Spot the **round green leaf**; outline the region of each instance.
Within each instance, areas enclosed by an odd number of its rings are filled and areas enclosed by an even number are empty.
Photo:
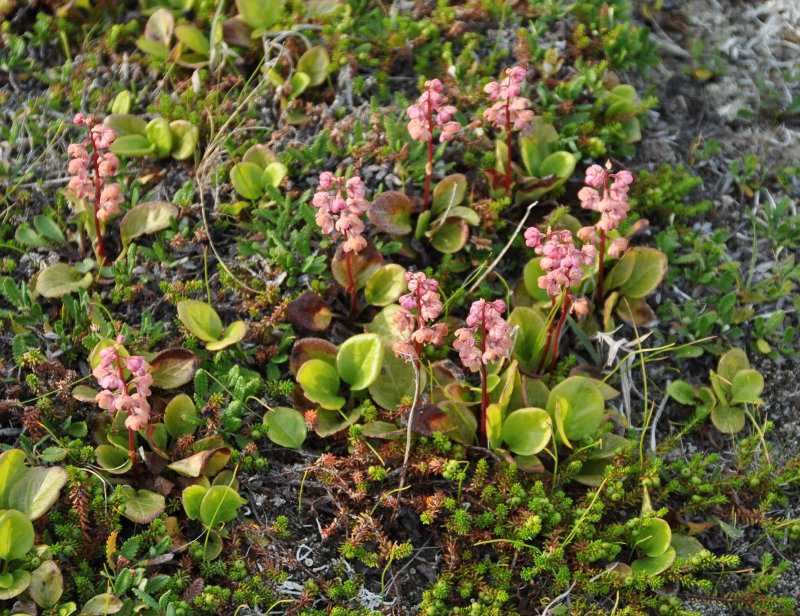
[[[741,370],[735,374],[732,380],[731,392],[732,396],[732,404],[744,403],[759,404],[763,402],[759,396],[763,392],[764,382],[763,376],[758,371],[751,369]]]
[[[365,289],[365,295],[368,303],[377,306],[385,306],[395,302],[406,291],[405,268],[398,264],[391,263],[383,266],[376,270],[367,282]]]
[[[381,338],[384,345],[390,347],[402,337],[393,319],[394,314],[402,308],[396,304],[391,304],[385,307],[376,315],[372,321],[365,326],[366,331],[378,334]]]
[[[689,558],[703,550],[703,545],[694,537],[688,535],[676,534],[672,534],[671,545],[676,551],[676,558]]]
[[[111,145],[110,151],[125,156],[147,156],[154,153],[156,147],[146,136],[134,134],[119,136]]]
[[[199,484],[193,484],[182,491],[182,503],[185,511],[189,519],[195,520],[199,518],[200,514],[200,508],[202,501],[209,489]]]
[[[277,188],[288,174],[288,168],[283,163],[277,162],[272,162],[263,170],[262,185],[265,186],[270,186]]]
[[[158,201],[150,201],[136,205],[125,214],[120,222],[120,234],[123,246],[123,253],[132,240],[146,234],[151,234],[169,228],[173,218],[177,218],[179,212],[178,207],[168,202]]]
[[[681,404],[686,405],[694,405],[695,401],[695,390],[688,382],[678,379],[671,382],[666,389],[667,393],[675,400]]]
[[[122,610],[123,603],[119,598],[109,593],[102,593],[91,598],[85,603],[81,611],[82,614],[88,614],[94,616],[104,616],[107,614],[115,614]]]
[[[103,123],[113,129],[118,137],[114,143],[124,136],[133,135],[145,136],[147,124],[144,119],[138,116],[125,113],[126,114],[113,114],[106,117]]]
[[[262,0],[234,0],[239,13],[244,22],[252,28],[262,28],[267,29],[274,25],[280,18],[283,12],[285,0],[271,0],[267,3]]]
[[[297,71],[290,77],[290,91],[289,98],[293,99],[301,95],[311,83],[311,78],[304,72]]]
[[[399,358],[392,351],[384,354],[383,364],[380,375],[369,387],[369,393],[376,404],[382,408],[391,411],[395,411],[405,397],[413,397],[415,372],[411,363]],[[421,390],[424,389],[428,374],[424,371],[419,371],[422,379]]]
[[[192,156],[196,150],[199,137],[199,131],[198,127],[184,120],[174,120],[169,124],[173,139],[173,146],[171,152],[171,156],[176,160],[185,160]]]
[[[191,381],[201,363],[199,356],[187,349],[174,347],[165,349],[156,354],[150,361],[150,373],[153,378],[153,386],[164,389],[174,389]]]
[[[31,550],[34,544],[35,536],[33,525],[27,516],[23,513],[13,509],[0,511],[0,560],[9,561],[21,558]]]
[[[323,408],[336,410],[344,406],[346,400],[338,395],[340,380],[336,368],[322,359],[311,359],[302,364],[297,373],[297,381],[301,386],[306,397],[311,401],[320,404]]]
[[[733,434],[738,432],[744,428],[745,422],[745,415],[742,408],[723,405],[714,407],[711,412],[711,420],[715,427],[721,432],[727,434]]]
[[[224,331],[220,339],[216,341],[209,342],[206,344],[206,348],[211,351],[215,351],[220,350],[237,343],[243,339],[247,331],[247,327],[244,321],[235,321],[228,326]]]
[[[657,556],[637,559],[631,563],[631,567],[634,573],[648,577],[652,577],[661,573],[670,567],[676,558],[676,550],[670,546],[662,553]]]
[[[668,266],[667,256],[662,252],[654,248],[638,246],[628,251],[636,254],[634,266],[630,275],[626,281],[619,286],[620,295],[636,298],[644,297],[653,291],[662,281],[666,273]]]
[[[242,158],[242,162],[247,162],[255,164],[264,171],[270,164],[279,162],[277,156],[266,145],[257,144],[250,147],[245,153]]]
[[[199,519],[207,526],[213,528],[221,524],[229,522],[236,518],[239,507],[245,502],[236,491],[227,486],[221,485],[213,485],[206,493],[200,505],[199,514]]]
[[[525,266],[523,272],[523,280],[525,289],[532,298],[538,302],[549,302],[550,299],[546,290],[539,287],[538,282],[539,277],[544,276],[545,273],[541,266],[542,257],[533,257]]]
[[[60,297],[66,294],[78,291],[81,288],[88,288],[92,281],[92,277],[91,273],[83,274],[69,264],[63,263],[58,263],[47,267],[38,274],[36,281],[36,291],[45,297],[51,298]]]
[[[636,534],[635,539],[635,546],[642,550],[647,556],[652,557],[661,555],[669,546],[671,541],[672,535],[669,524],[665,521],[659,518],[652,518],[645,523]]]
[[[566,379],[552,389],[548,397],[547,410],[553,416],[558,398],[563,398],[569,403],[567,416],[563,418],[565,435],[570,440],[579,440],[594,434],[599,427],[604,408],[604,399],[599,384],[592,379],[581,376],[573,376]]]
[[[257,200],[262,196],[264,187],[263,170],[254,163],[242,162],[234,166],[231,171],[230,177],[234,188],[242,197],[252,200]]]
[[[467,223],[462,217],[450,216],[444,220],[441,224],[433,223],[432,228],[437,229],[431,238],[431,245],[438,251],[445,254],[450,254],[460,251],[466,244],[469,237],[469,228]]]
[[[164,423],[170,436],[177,439],[195,432],[197,427],[196,419],[197,415],[196,407],[191,397],[186,394],[182,393],[174,397],[167,406],[164,412]]]
[[[447,176],[440,182],[436,186],[433,193],[433,197],[431,209],[434,215],[444,214],[449,207],[458,205],[463,201],[466,194],[467,186],[467,178],[462,174],[452,174]]]
[[[123,488],[124,502],[121,513],[130,520],[142,524],[147,524],[164,512],[165,508],[165,498],[163,495],[144,489],[138,491],[131,487],[127,486]]]
[[[299,449],[302,445],[306,437],[307,430],[304,416],[298,411],[294,409],[285,407],[277,407],[273,410],[268,412],[264,415],[263,422],[268,428],[267,435],[274,443],[286,447]]]
[[[135,43],[140,50],[159,59],[166,59],[170,51],[163,43],[156,41],[149,40],[141,36]]]
[[[29,586],[31,581],[31,577],[29,573],[22,569],[17,569],[9,573],[12,578],[0,587],[0,600],[7,600],[17,596],[24,592]]]
[[[564,151],[558,151],[551,154],[544,159],[541,164],[539,174],[542,177],[553,175],[563,179],[567,179],[571,176],[575,169],[577,161],[576,157],[571,153]]]
[[[67,481],[67,472],[61,467],[40,467],[28,468],[24,474],[17,477],[9,495],[9,507],[25,513],[31,521],[37,520],[51,508],[57,500],[61,490]]]
[[[223,326],[220,318],[216,311],[206,303],[196,300],[185,300],[177,303],[177,311],[180,320],[195,337],[205,342],[213,342],[219,339],[223,331]]]
[[[742,349],[736,348],[731,348],[719,358],[717,371],[719,375],[728,382],[732,382],[735,375],[739,372],[750,368],[750,364],[746,354]]]
[[[31,580],[28,592],[36,604],[44,608],[52,608],[57,604],[63,593],[64,588],[62,575],[60,569],[53,560],[48,560],[43,563],[31,573]]]
[[[384,348],[378,335],[373,333],[355,335],[346,341],[340,346],[337,358],[337,368],[339,376],[355,391],[367,388],[378,378],[383,362]]]
[[[198,28],[190,25],[183,24],[177,26],[174,33],[177,39],[183,43],[186,47],[202,56],[208,57],[210,53],[210,45],[208,35]]]
[[[546,447],[552,436],[551,418],[545,410],[536,408],[523,408],[512,412],[506,418],[502,427],[502,439],[508,444],[509,450],[516,454],[527,455],[536,454]]]
[[[146,129],[146,135],[149,140],[155,147],[155,152],[159,157],[164,157],[170,154],[173,146],[173,138],[169,123],[165,118],[155,118],[148,123]]]
[[[25,455],[23,451],[19,449],[11,449],[0,454],[0,510],[11,508],[9,504],[9,499],[10,493],[16,484],[17,479],[27,471],[24,465]]]
[[[129,452],[113,445],[104,444],[99,446],[95,450],[95,457],[98,464],[106,471],[113,474],[122,474],[128,471],[132,465],[132,461],[130,457]]]
[[[111,105],[111,113],[116,115],[129,113],[132,105],[132,97],[130,91],[126,90],[122,90],[115,98]]]
[[[297,70],[302,72],[308,75],[310,79],[310,85],[316,86],[324,82],[327,76],[330,60],[326,47],[321,46],[313,46],[306,51],[299,59],[297,65]]]

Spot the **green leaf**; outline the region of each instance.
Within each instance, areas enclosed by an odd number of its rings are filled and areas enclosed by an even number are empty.
[[[173,144],[173,138],[169,123],[165,118],[155,118],[148,123],[146,129],[146,136],[150,142],[154,145],[156,154],[160,157],[168,156],[172,150]]]
[[[95,450],[95,457],[98,464],[106,471],[113,474],[122,474],[128,471],[132,465],[132,461],[130,457],[129,452],[113,445],[104,444],[99,446]]]
[[[267,435],[274,443],[286,447],[300,449],[306,437],[307,430],[304,416],[298,411],[294,409],[285,407],[277,407],[264,415],[263,422],[268,428]]]
[[[645,523],[635,535],[635,546],[642,550],[648,557],[655,557],[665,552],[668,548],[670,544],[672,535],[669,524],[665,521],[659,518],[652,518]]]
[[[64,587],[63,578],[60,570],[56,563],[52,560],[48,560],[43,563],[31,573],[31,581],[27,591],[36,604],[44,608],[52,608],[57,604],[63,593]]]
[[[47,267],[38,274],[36,281],[36,291],[44,297],[53,298],[60,297],[66,294],[76,292],[81,288],[87,288],[91,285],[92,279],[92,273],[83,274],[69,264],[63,263],[58,263]]]
[[[623,256],[609,271],[603,286],[605,291],[610,291],[614,289],[618,289],[630,279],[635,267],[636,263],[637,252],[633,250],[629,250]]]
[[[129,113],[132,105],[132,97],[130,91],[124,90],[117,94],[111,105],[110,110],[112,114],[116,115]]]
[[[9,494],[9,506],[26,514],[31,521],[35,521],[47,512],[56,502],[62,488],[67,483],[67,473],[62,467],[34,467],[26,470],[24,474],[17,477],[14,486]]]
[[[124,135],[119,137],[111,144],[110,151],[117,154],[125,156],[147,156],[154,153],[156,146],[145,136],[132,134],[130,135]]]
[[[598,383],[592,379],[581,376],[573,376],[567,378],[550,391],[546,410],[554,417],[556,403],[558,398],[565,398],[569,404],[569,411],[564,420],[564,432],[568,439],[573,441],[582,439],[595,433],[599,427],[604,408],[604,399]]]
[[[211,468],[213,470],[225,465],[230,458],[231,452],[229,448],[225,447],[214,447],[216,448],[204,449],[185,458],[169,464],[168,468],[182,475],[189,477],[199,477],[204,474],[209,476]]]
[[[354,335],[340,345],[337,357],[337,368],[339,376],[355,391],[365,389],[371,385],[379,376],[383,361],[384,348],[378,335],[373,333]]]
[[[534,372],[543,351],[546,334],[546,327],[544,319],[538,310],[526,307],[516,307],[509,316],[508,322],[512,328],[518,327],[517,335],[513,351],[513,357],[518,361],[521,368],[527,372]]]
[[[444,214],[449,207],[458,205],[463,201],[466,194],[467,186],[467,178],[462,174],[452,174],[445,177],[434,189],[431,210],[434,215],[439,215]]]
[[[14,237],[16,241],[22,244],[37,247],[49,247],[50,243],[46,241],[33,229],[27,226],[19,226],[15,231]]]
[[[302,364],[298,371],[296,379],[303,389],[305,396],[311,401],[320,404],[323,408],[336,410],[342,408],[346,401],[343,397],[338,396],[340,381],[337,369],[327,362],[321,359],[311,359]]]
[[[516,454],[527,455],[533,455],[544,449],[550,441],[552,434],[551,418],[545,410],[536,408],[523,408],[512,412],[507,416],[502,427],[502,439],[508,444],[509,450]]]
[[[199,484],[195,484],[183,490],[182,495],[182,503],[185,511],[189,519],[195,520],[199,519],[200,513],[200,507],[203,499],[209,489]]]
[[[396,302],[406,289],[405,268],[398,264],[393,263],[382,266],[375,271],[369,279],[365,288],[365,295],[368,303],[377,306],[385,306]]]
[[[738,348],[732,348],[721,356],[718,362],[717,373],[724,379],[730,383],[732,383],[734,376],[739,372],[750,368],[750,364],[745,352]]]
[[[291,77],[289,82],[290,84],[290,91],[289,98],[292,99],[296,98],[304,92],[311,83],[311,78],[304,72],[296,71]]]
[[[307,74],[310,80],[310,85],[315,86],[319,85],[324,82],[327,77],[330,60],[326,47],[321,46],[313,46],[306,51],[299,59],[297,65],[297,70]]]
[[[174,17],[170,11],[165,8],[161,8],[152,14],[146,23],[143,35],[144,39],[160,43],[165,48],[169,48],[175,27],[175,22]]]
[[[190,25],[183,24],[177,26],[174,33],[177,39],[183,43],[189,49],[204,57],[208,57],[210,53],[210,44],[208,36],[200,29]]]
[[[764,384],[763,376],[757,371],[753,369],[746,369],[739,371],[733,376],[731,390],[732,397],[731,404],[745,403],[754,404],[762,404],[763,400],[759,397],[763,390]]]
[[[525,266],[523,272],[523,280],[525,289],[532,298],[538,302],[549,302],[550,300],[546,290],[539,287],[538,282],[539,277],[544,276],[545,273],[541,266],[542,257],[533,257]]]
[[[214,485],[206,493],[201,503],[199,513],[199,519],[207,526],[211,528],[215,527],[220,524],[229,522],[236,518],[239,507],[245,502],[236,491],[227,486],[221,485]]]
[[[166,59],[170,51],[163,43],[157,41],[149,40],[143,37],[141,37],[135,41],[136,46],[145,53],[162,60]]]
[[[63,233],[56,223],[49,217],[42,215],[38,215],[34,217],[34,225],[41,235],[49,239],[62,244],[65,240]]]
[[[434,223],[431,228],[436,229],[431,238],[431,245],[438,251],[445,254],[452,254],[457,252],[465,246],[469,237],[469,228],[466,221],[462,217],[449,216],[440,224]]]
[[[244,321],[235,321],[228,326],[223,332],[219,340],[206,343],[206,349],[213,351],[217,351],[237,343],[243,339],[246,334],[247,327]]]
[[[136,205],[125,214],[120,222],[120,232],[123,248],[120,256],[126,255],[126,249],[132,240],[146,234],[151,234],[169,228],[173,218],[177,218],[179,212],[178,207],[168,202],[158,201],[150,201]]]
[[[9,561],[18,559],[23,557],[33,548],[35,537],[33,525],[27,516],[23,513],[13,509],[3,511],[0,517],[0,560]]]
[[[711,420],[715,427],[721,432],[727,434],[733,434],[743,429],[745,424],[745,415],[743,411],[740,407],[735,407],[724,405],[713,407],[711,414]]]
[[[701,543],[695,538],[689,535],[677,534],[672,534],[671,545],[676,551],[676,557],[685,559],[697,554],[704,549]]]
[[[216,311],[206,303],[196,300],[185,300],[177,303],[177,311],[180,320],[195,337],[205,342],[213,342],[218,340],[222,334],[223,330],[223,326],[220,318]]]
[[[654,248],[638,246],[628,251],[636,253],[634,266],[630,276],[619,288],[620,294],[628,297],[641,298],[649,294],[661,283],[668,269],[668,263],[667,256],[662,252]]]
[[[577,162],[576,157],[571,153],[564,151],[558,151],[549,155],[541,164],[539,174],[540,177],[545,177],[550,175],[554,175],[565,180],[571,176],[575,169]]]
[[[412,232],[411,216],[412,206],[410,199],[405,194],[395,191],[385,191],[376,197],[367,210],[367,217],[376,227],[385,232],[394,235],[406,235]]]
[[[277,156],[266,146],[261,144],[257,144],[250,147],[245,153],[242,158],[242,162],[247,162],[255,164],[264,171],[270,164],[279,162]]]
[[[174,120],[169,124],[172,135],[173,147],[172,145],[171,156],[176,160],[185,160],[192,156],[196,150],[199,138],[199,128],[185,120]]]
[[[164,496],[148,490],[143,489],[138,491],[131,487],[127,486],[123,488],[124,502],[121,513],[129,519],[137,523],[146,524],[150,522],[164,512],[166,504]]]
[[[647,577],[651,577],[655,576],[669,568],[676,558],[676,549],[670,546],[662,553],[657,556],[637,559],[631,563],[631,567],[634,573]]]
[[[109,593],[103,593],[93,597],[86,602],[81,610],[81,614],[88,614],[94,616],[104,616],[107,614],[115,614],[122,610],[123,602],[117,597]]]
[[[31,577],[29,573],[22,569],[17,569],[11,572],[11,580],[5,584],[0,589],[0,600],[7,600],[17,596],[24,592],[30,586]]]
[[[182,393],[174,397],[165,408],[164,415],[164,423],[170,436],[177,439],[187,435],[194,434],[197,428],[197,412],[196,407],[191,397],[186,394]]]
[[[262,28],[267,29],[273,26],[282,16],[285,4],[284,0],[271,0],[265,3],[261,0],[236,0],[235,3],[238,11],[243,20],[252,28]]]
[[[403,398],[413,396],[415,373],[412,364],[397,356],[392,352],[386,352],[384,356],[383,365],[380,375],[369,387],[370,396],[379,407],[391,411],[396,410],[401,403]],[[422,379],[421,390],[425,387],[427,373],[423,370],[419,372]]]
[[[678,379],[673,381],[667,386],[666,391],[672,398],[681,404],[686,405],[694,405],[695,401],[695,390],[688,382]]]
[[[262,179],[262,186],[271,186],[275,188],[278,188],[282,181],[288,174],[288,168],[283,163],[277,162],[272,162],[264,169]]]
[[[145,136],[147,123],[141,117],[125,113],[127,114],[113,114],[105,117],[104,124],[114,129],[117,136],[115,143],[123,136],[132,135]]]
[[[0,454],[0,510],[10,508],[9,499],[11,490],[15,487],[17,479],[27,471],[24,465],[25,455],[23,451],[19,449],[11,449]]]
[[[241,162],[234,166],[231,171],[230,177],[234,188],[242,197],[252,200],[257,200],[262,196],[264,188],[264,171],[255,164],[246,162]]]

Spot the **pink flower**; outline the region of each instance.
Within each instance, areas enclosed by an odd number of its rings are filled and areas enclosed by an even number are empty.
[[[542,232],[532,226],[524,234],[528,246],[534,248],[535,254],[543,256],[540,264],[546,275],[539,276],[538,283],[539,287],[546,290],[551,297],[558,297],[566,287],[574,286],[581,282],[584,275],[583,266],[590,266],[594,264],[596,256],[596,248],[590,244],[577,248],[573,241],[571,232],[567,230]]]
[[[436,319],[441,314],[443,307],[438,291],[438,282],[434,279],[428,279],[423,272],[406,272],[405,278],[408,284],[409,293],[400,297],[399,302],[401,307],[393,314],[393,321],[404,339],[392,345],[395,355],[403,358],[407,361],[419,361],[417,349],[422,345],[426,344],[441,345],[448,332],[447,326],[441,323],[430,326],[425,324]]]
[[[142,429],[148,424],[150,408],[147,398],[151,393],[150,388],[153,382],[153,378],[149,371],[150,366],[143,356],[120,357],[119,346],[124,343],[124,336],[119,336],[115,345],[103,349],[98,353],[99,364],[93,369],[93,374],[103,389],[94,399],[100,408],[108,411],[121,410],[127,413],[126,426],[134,430]]]
[[[587,186],[580,189],[578,193],[582,208],[596,211],[601,214],[600,220],[595,224],[595,233],[592,235],[587,232],[583,234],[593,243],[599,243],[602,238],[597,232],[605,233],[618,228],[622,221],[627,217],[630,207],[628,203],[628,189],[633,180],[633,175],[628,171],[624,170],[615,174],[611,173],[612,166],[609,160],[604,168],[599,165],[592,165],[586,170],[585,181]],[[613,181],[609,187],[609,181],[612,177]],[[602,193],[597,190],[602,188]]]
[[[430,140],[436,127],[440,128],[440,142],[452,141],[461,128],[460,122],[451,121],[457,110],[453,105],[443,105],[444,100],[442,94],[444,90],[442,82],[436,78],[425,82],[425,89],[415,104],[411,105],[406,109],[406,113],[410,120],[407,126],[411,139],[425,143]]]
[[[490,82],[483,87],[490,101],[496,101],[494,105],[484,111],[483,117],[499,129],[505,130],[512,127],[517,130],[525,129],[533,120],[535,114],[527,108],[532,103],[529,99],[519,96],[521,91],[520,85],[526,80],[527,70],[520,66],[506,69],[506,78],[501,82]]]
[[[471,371],[478,371],[482,366],[496,361],[501,358],[509,357],[514,344],[511,334],[511,326],[500,316],[506,311],[506,304],[501,300],[487,302],[483,299],[473,302],[466,320],[467,327],[456,330],[456,339],[453,344],[454,349],[458,351],[463,365]],[[475,337],[480,337],[480,349]]]
[[[319,179],[319,189],[312,198],[312,205],[318,209],[315,220],[324,235],[328,235],[335,230],[343,234],[345,238],[343,245],[343,251],[358,253],[366,247],[367,242],[361,235],[366,227],[360,217],[369,205],[365,198],[366,188],[360,177],[354,176],[346,180],[342,177],[335,177],[331,172],[321,172]],[[335,194],[330,193],[335,190]]]

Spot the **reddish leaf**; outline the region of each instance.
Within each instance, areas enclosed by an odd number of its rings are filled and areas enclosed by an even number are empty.
[[[358,253],[350,253],[350,269],[357,289],[363,288],[372,274],[383,264],[383,258],[374,243],[367,239],[367,245]],[[334,277],[341,287],[346,289],[349,285],[347,270],[346,254],[343,249],[343,241],[338,247],[331,263],[331,270]]]
[[[311,359],[322,359],[334,365],[336,360],[338,349],[335,345],[325,339],[313,337],[298,339],[294,344],[291,352],[289,362],[292,373],[296,376],[297,372],[302,364]]]
[[[304,329],[311,331],[323,331],[329,326],[333,315],[325,301],[318,295],[310,291],[309,290],[288,304],[286,313],[288,319],[292,324]]]
[[[188,349],[177,347],[172,347],[157,353],[150,362],[150,373],[153,377],[153,386],[165,389],[173,389],[181,386],[191,381],[201,364],[201,358]]]
[[[412,207],[411,201],[405,194],[395,191],[386,191],[376,197],[371,205],[367,210],[367,215],[370,221],[379,229],[393,235],[405,235],[411,233],[412,229],[410,218]]]

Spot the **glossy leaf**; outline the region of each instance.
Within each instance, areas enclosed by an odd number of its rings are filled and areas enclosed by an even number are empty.
[[[261,0],[234,0],[240,16],[251,28],[269,28],[275,24],[281,17],[284,9],[284,0],[270,0],[268,3]]]
[[[452,174],[447,176],[437,184],[433,192],[433,197],[431,207],[433,214],[438,216],[444,214],[449,207],[458,205],[463,201],[466,194],[467,186],[467,178],[462,174]]]
[[[264,415],[263,422],[268,428],[267,435],[270,440],[279,445],[286,447],[298,449],[301,448],[306,436],[307,431],[305,419],[302,413],[294,409],[285,407],[277,407]]]
[[[676,554],[676,550],[670,546],[662,553],[656,556],[637,559],[631,563],[631,567],[634,573],[648,577],[652,577],[661,573],[669,568],[675,560]]]
[[[367,217],[376,227],[385,232],[394,235],[406,235],[412,232],[411,216],[412,204],[410,200],[405,194],[395,191],[385,191],[377,196],[367,210]]]
[[[10,580],[0,588],[0,600],[7,600],[17,596],[24,592],[30,586],[31,577],[29,573],[22,569],[16,569],[10,572]]]
[[[440,224],[433,223],[436,230],[431,238],[431,245],[438,251],[445,254],[450,254],[460,251],[466,244],[469,237],[469,228],[466,221],[460,217],[453,216],[447,218]]]
[[[664,253],[654,248],[639,246],[630,249],[629,253],[635,253],[635,260],[633,269],[630,276],[619,288],[620,294],[628,297],[641,298],[652,292],[662,282],[668,267],[668,260]]]
[[[407,283],[405,279],[406,269],[398,264],[391,263],[380,267],[373,274],[368,281],[365,287],[365,296],[368,303],[377,306],[385,306],[396,302],[399,298],[407,289]]]
[[[196,150],[199,138],[199,128],[187,121],[183,120],[174,120],[169,124],[173,139],[173,145],[170,154],[176,160],[185,160],[191,157]]]
[[[182,502],[184,510],[189,518],[190,519],[195,520],[199,519],[200,513],[200,506],[209,488],[199,484],[195,484],[184,489],[182,493]]]
[[[206,342],[212,342],[218,340],[222,334],[223,330],[223,326],[220,318],[216,311],[205,302],[190,299],[182,301],[177,304],[177,311],[180,320],[195,337]]]
[[[543,351],[547,332],[545,321],[538,310],[525,307],[517,307],[510,313],[508,321],[512,328],[518,328],[517,335],[513,351],[513,357],[518,361],[521,368],[528,372],[534,372]]]
[[[638,531],[635,536],[634,542],[636,547],[650,557],[658,556],[668,549],[671,541],[672,534],[669,524],[665,521],[659,518],[652,518],[645,523]]]
[[[128,451],[116,446],[107,444],[99,445],[95,450],[95,457],[98,464],[107,472],[114,474],[122,474],[128,471],[132,467],[132,462]]]
[[[126,253],[125,248],[130,244],[131,240],[146,234],[151,234],[169,228],[173,218],[177,218],[179,212],[178,207],[168,202],[156,201],[149,201],[135,206],[126,213],[120,222],[120,234],[123,246],[122,254]]]
[[[315,332],[322,331],[328,328],[332,319],[333,314],[325,301],[318,295],[311,291],[307,291],[289,303],[286,309],[286,315],[289,322],[300,328]]]
[[[217,447],[219,448],[205,449],[197,452],[185,458],[169,464],[168,468],[186,477],[199,477],[204,474],[209,475],[209,466],[214,460],[219,458],[222,466],[230,459],[231,451],[226,447]],[[214,467],[215,471],[220,465],[218,462]]]
[[[340,345],[337,357],[337,369],[339,377],[350,385],[351,390],[355,391],[365,389],[371,385],[379,376],[383,361],[384,353],[384,348],[378,335],[370,333],[353,336]]]
[[[93,597],[86,602],[81,610],[81,614],[88,614],[94,616],[104,616],[107,614],[115,614],[122,610],[123,602],[117,597],[109,593],[102,593]]]
[[[173,135],[168,121],[164,118],[159,117],[152,120],[147,124],[146,131],[146,136],[151,143],[155,146],[155,152],[158,156],[163,157],[168,156],[172,150],[173,144]]]
[[[216,485],[210,488],[206,493],[200,505],[199,518],[205,525],[212,528],[220,524],[229,522],[236,518],[239,508],[244,502],[237,492],[228,486]]]
[[[241,341],[247,333],[247,327],[245,321],[235,321],[226,327],[219,340],[208,342],[206,345],[206,349],[210,351],[217,351],[228,347]]]
[[[156,147],[146,136],[133,134],[121,136],[117,138],[110,147],[110,151],[114,153],[126,156],[148,156],[155,152]]]
[[[321,359],[327,362],[335,368],[338,348],[326,339],[310,337],[308,338],[301,338],[294,343],[290,356],[289,363],[293,375],[296,375],[302,364],[311,359]]]
[[[566,399],[569,404],[569,414],[564,419],[564,430],[566,437],[570,440],[580,440],[595,433],[600,425],[604,408],[604,400],[599,385],[592,379],[580,376],[573,376],[567,378],[552,389],[548,398],[547,409],[551,416],[555,413],[556,400],[560,397]]]
[[[344,406],[346,400],[338,394],[340,380],[336,368],[322,359],[309,359],[299,368],[296,379],[301,386],[306,397],[311,401],[320,404],[323,408],[336,410]]]
[[[401,403],[404,397],[413,398],[415,373],[411,363],[395,356],[393,352],[385,352],[382,367],[379,377],[369,386],[369,394],[378,406],[393,412]],[[419,372],[422,379],[421,390],[425,387],[427,380],[427,372],[423,370]]]
[[[52,560],[47,560],[37,568],[31,572],[31,581],[27,591],[36,604],[41,607],[49,609],[53,607],[57,604],[63,593],[64,587],[64,581],[60,570],[57,564]]]
[[[180,393],[171,400],[167,405],[164,411],[164,424],[168,433],[172,438],[177,439],[187,435],[194,434],[197,428],[197,412],[196,407],[191,397],[184,393]]]
[[[279,187],[284,178],[288,175],[288,169],[282,162],[272,162],[264,169],[261,182],[264,187],[271,186],[275,188]]]
[[[763,377],[758,371],[751,369],[745,369],[739,371],[733,376],[731,388],[732,399],[731,404],[745,403],[754,404],[762,404],[763,400],[760,398],[764,385],[764,381]]]
[[[117,136],[117,140],[124,136],[131,135],[145,136],[147,123],[145,120],[138,116],[129,114],[113,114],[105,117],[104,124],[113,128]]]
[[[124,516],[131,520],[140,524],[147,524],[164,512],[166,504],[164,496],[148,490],[143,489],[138,491],[131,487],[123,487],[124,501],[121,512]]]
[[[189,49],[202,56],[209,56],[210,52],[210,43],[207,34],[198,28],[187,24],[183,24],[176,27],[174,33],[175,37],[185,45]]]
[[[383,257],[374,244],[367,238],[367,245],[358,253],[350,253],[351,271],[357,289],[363,288],[373,274],[383,263]],[[338,246],[331,263],[331,271],[336,281],[343,288],[347,288],[349,284],[347,272],[346,257],[342,242]]]
[[[36,281],[36,291],[44,297],[53,298],[59,297],[71,293],[76,292],[81,288],[87,288],[91,285],[92,279],[92,273],[83,274],[69,264],[63,263],[57,263],[43,269],[38,275]]]
[[[299,59],[297,65],[297,70],[309,75],[310,85],[315,86],[322,84],[327,77],[330,59],[326,48],[322,46],[313,46],[303,53]]]
[[[201,363],[201,358],[188,349],[177,347],[162,350],[150,360],[150,373],[153,378],[153,386],[163,389],[175,389],[191,381]]]
[[[13,509],[0,511],[0,560],[9,561],[21,558],[31,550],[34,544],[35,536],[33,525],[27,516],[23,513]]]
[[[713,408],[711,412],[711,420],[715,427],[721,432],[727,434],[733,434],[738,432],[744,428],[746,416],[743,410],[739,407],[734,406],[720,405]]]
[[[262,196],[264,189],[264,171],[254,163],[242,162],[235,165],[232,169],[230,175],[231,182],[234,188],[242,197],[252,200],[257,200]]]
[[[724,379],[730,383],[732,383],[734,376],[739,372],[750,368],[750,364],[745,352],[737,347],[729,350],[720,357],[718,364],[717,373]]]
[[[533,455],[544,449],[550,441],[552,435],[551,418],[545,410],[536,408],[524,408],[511,412],[505,419],[502,426],[502,439],[508,444],[509,450],[517,454],[526,455]]]
[[[0,454],[0,510],[10,508],[9,499],[11,491],[15,486],[18,480],[27,470],[24,464],[25,456],[24,452],[19,449],[11,449]]]
[[[9,507],[25,513],[31,521],[36,520],[46,513],[57,501],[61,490],[67,481],[67,471],[60,467],[40,467],[27,468],[26,471],[15,479],[15,483],[8,496]]]

